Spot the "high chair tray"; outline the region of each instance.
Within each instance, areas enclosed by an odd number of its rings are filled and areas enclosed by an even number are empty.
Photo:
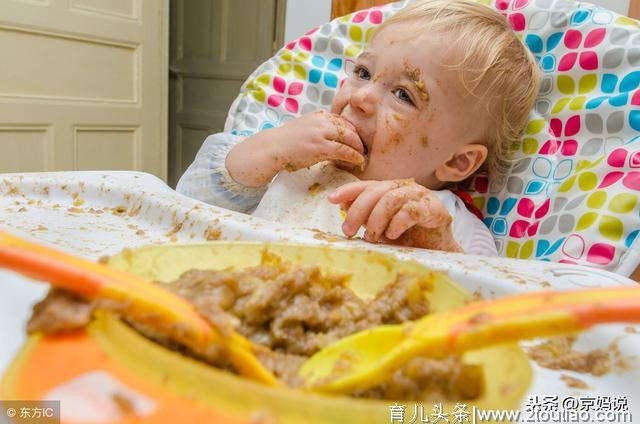
[[[285,241],[298,243],[321,244],[386,251],[448,273],[450,277],[478,297],[489,298],[529,291],[556,290],[636,284],[627,278],[601,270],[563,264],[484,257],[373,245],[360,240],[349,240],[315,230],[288,227],[212,206],[180,195],[150,174],[131,172],[62,172],[56,173],[6,174],[0,176],[0,228],[96,261],[101,256],[115,254],[125,248],[157,243],[190,242],[217,240]],[[640,420],[640,391],[636,388],[640,377],[640,326],[610,325],[597,327],[580,335],[575,344],[576,351],[611,347],[612,371],[598,378],[590,374],[542,368],[532,361],[535,377],[529,396],[558,396],[559,402],[568,397],[596,397],[607,398],[626,397],[629,410],[635,419]],[[25,324],[30,314],[30,307],[45,294],[46,286],[0,270],[0,312],[0,375],[25,341]],[[587,388],[568,387],[566,376],[577,378],[586,384]]]

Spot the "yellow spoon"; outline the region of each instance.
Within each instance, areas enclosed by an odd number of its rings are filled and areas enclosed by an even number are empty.
[[[213,343],[218,343],[227,351],[230,361],[241,375],[269,385],[279,385],[276,377],[259,362],[254,353],[262,349],[235,331],[219,331],[197,313],[190,303],[168,291],[137,276],[113,269],[101,264],[91,262],[23,239],[0,231],[0,266],[41,281],[47,281],[52,285],[72,292],[86,299],[107,299],[115,301],[111,306],[122,314],[154,325],[173,339],[189,347],[205,347]]]
[[[358,389],[370,388],[384,381],[397,369],[416,356],[426,356],[438,358],[496,344],[532,338],[565,334],[583,330],[600,323],[623,322],[640,322],[640,286],[557,292],[541,292],[507,297],[496,300],[474,303],[460,309],[429,315],[417,321],[402,324],[381,326],[351,335],[318,352],[303,364],[299,371],[307,389],[330,393],[348,393]]]

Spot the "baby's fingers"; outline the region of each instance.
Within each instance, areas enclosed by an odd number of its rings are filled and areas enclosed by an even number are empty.
[[[377,181],[358,181],[356,182],[349,183],[341,186],[332,192],[328,197],[329,201],[334,204],[347,204],[351,203],[368,187]]]
[[[329,117],[333,124],[335,132],[328,137],[327,138],[349,146],[358,152],[362,154],[364,153],[364,146],[354,126],[350,122],[335,114],[330,114]]]
[[[410,194],[404,188],[400,188],[389,191],[383,195],[372,211],[366,223],[366,227],[365,240],[372,242],[376,242],[384,238],[385,229],[388,227],[391,219],[395,216],[405,203]]]
[[[340,142],[352,148],[361,154],[364,154],[364,145],[361,139],[355,130],[349,128],[345,130],[343,135],[337,140]]]
[[[365,225],[373,209],[380,199],[389,188],[386,184],[377,182],[379,183],[370,185],[355,199],[348,211],[342,227],[344,234],[349,237],[354,236],[358,231],[361,226]]]
[[[324,149],[325,151],[325,160],[334,160],[343,161],[361,167],[364,165],[365,159],[363,154],[344,144],[334,141],[330,141],[328,140]]]
[[[451,223],[452,217],[442,202],[438,198],[430,197],[425,200],[426,212],[419,221],[419,225],[424,228],[437,228],[446,226]]]
[[[391,220],[385,232],[386,238],[393,240],[397,239],[406,231],[411,228],[424,219],[427,212],[422,204],[413,200],[409,200],[401,207]]]

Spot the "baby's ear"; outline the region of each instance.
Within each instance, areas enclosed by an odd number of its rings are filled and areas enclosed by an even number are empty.
[[[487,147],[481,144],[468,144],[461,147],[446,161],[435,171],[436,178],[442,182],[456,182],[463,181],[474,173],[484,162],[487,157],[488,152]]]

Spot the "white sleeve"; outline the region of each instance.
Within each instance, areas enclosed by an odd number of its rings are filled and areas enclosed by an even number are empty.
[[[246,213],[254,209],[264,194],[267,187],[255,188],[244,187],[233,180],[225,167],[225,159],[232,147],[244,139],[246,137],[225,133],[219,133],[208,136],[198,152],[194,161],[180,179],[175,190],[180,193],[216,206],[240,212]]]
[[[475,255],[486,256],[498,256],[498,254],[495,242],[489,230],[479,218],[469,211],[464,203],[460,198],[450,191],[446,190],[441,190],[437,191],[433,191],[440,199],[449,212],[453,219],[452,231],[455,240],[466,253]]]

